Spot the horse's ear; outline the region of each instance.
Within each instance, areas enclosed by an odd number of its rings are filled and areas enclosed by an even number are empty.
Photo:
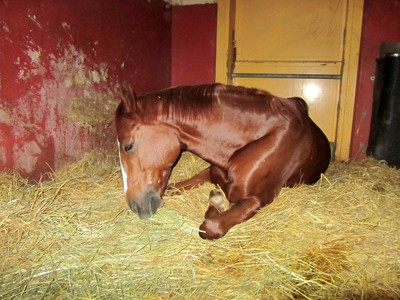
[[[133,112],[137,111],[136,97],[130,86],[127,85],[123,83],[121,83],[120,86],[120,96],[126,112]]]

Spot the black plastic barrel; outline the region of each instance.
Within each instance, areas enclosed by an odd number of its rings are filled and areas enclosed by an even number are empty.
[[[373,96],[373,105],[371,127],[367,154],[374,157],[379,160],[384,160],[392,167],[400,168],[400,43],[395,44],[381,44],[376,67],[375,80]]]

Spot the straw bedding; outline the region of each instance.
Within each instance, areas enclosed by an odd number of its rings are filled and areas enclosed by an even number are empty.
[[[207,184],[177,196],[165,195],[166,205],[149,220],[141,220],[127,208],[124,198],[118,158],[91,153],[80,162],[51,175],[53,180],[31,184],[15,173],[0,173],[0,299],[400,299],[400,172],[372,159],[346,163],[334,162],[318,183],[312,186],[302,186],[292,189],[284,189],[276,200],[250,220],[231,229],[225,237],[214,242],[199,239],[198,228],[203,218],[211,185]],[[171,180],[179,181],[203,169],[208,164],[187,152],[174,170]]]

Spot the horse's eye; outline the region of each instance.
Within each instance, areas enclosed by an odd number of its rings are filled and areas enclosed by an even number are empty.
[[[125,152],[129,152],[131,149],[132,151],[132,149],[134,145],[134,143],[133,143],[126,145],[124,148]]]

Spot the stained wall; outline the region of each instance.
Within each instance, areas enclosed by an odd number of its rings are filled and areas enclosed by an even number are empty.
[[[58,169],[68,163],[80,159],[84,153],[92,151],[97,148],[109,148],[111,152],[115,146],[111,123],[116,104],[116,85],[121,80],[129,83],[138,94],[171,86],[171,6],[163,1],[134,0],[70,0],[66,1],[50,0],[2,0],[0,4],[0,171],[13,169],[32,179],[39,179],[42,174],[52,169]]]

